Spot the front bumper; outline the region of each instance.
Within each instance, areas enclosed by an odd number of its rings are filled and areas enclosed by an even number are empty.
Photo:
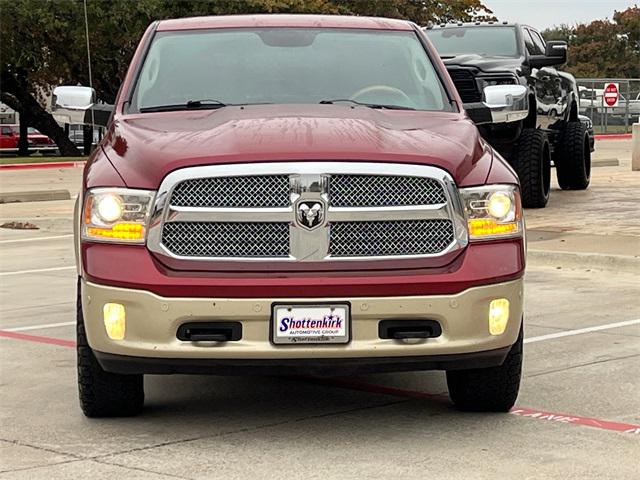
[[[231,373],[271,366],[278,371],[294,366],[307,373],[333,367],[354,368],[358,371],[376,371],[467,368],[501,364],[508,349],[516,340],[520,330],[523,306],[523,281],[520,279],[470,288],[456,294],[394,297],[313,298],[277,299],[281,303],[306,301],[314,303],[347,301],[351,303],[352,338],[349,344],[295,345],[273,345],[269,339],[272,298],[186,298],[162,297],[146,291],[99,285],[83,280],[81,285],[84,320],[89,343],[104,368],[109,371],[135,373],[199,373],[205,371]],[[175,334],[182,323],[198,321],[240,321],[243,325],[242,340],[222,343],[180,341]],[[408,343],[402,340],[382,339],[378,337],[378,321],[390,319],[401,320],[429,319],[439,322],[442,328],[441,336]],[[102,318],[103,305],[109,302],[122,303],[126,309],[126,334],[123,340],[111,340],[106,333]],[[494,336],[489,333],[488,320],[489,302],[496,298],[507,298],[511,304],[508,326],[503,334]]]

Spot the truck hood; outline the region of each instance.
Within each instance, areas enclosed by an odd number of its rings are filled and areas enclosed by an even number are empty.
[[[464,54],[455,56],[445,56],[441,57],[446,67],[455,66],[474,67],[484,72],[490,73],[507,72],[514,73],[522,68],[524,58],[520,57],[516,58],[494,57],[483,56],[476,54]]]
[[[102,144],[104,152],[128,187],[135,188],[156,189],[166,174],[177,169],[191,166],[268,161],[379,161],[433,165],[447,170],[459,185],[484,183],[491,166],[492,154],[488,146],[482,141],[474,124],[462,114],[456,113],[377,110],[359,106],[339,105],[257,105],[242,107],[227,107],[217,110],[157,113],[116,116]]]

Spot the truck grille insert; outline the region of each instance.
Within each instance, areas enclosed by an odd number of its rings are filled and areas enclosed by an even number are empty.
[[[191,179],[181,182],[175,187],[170,202],[173,206],[196,207],[242,208],[264,208],[285,207],[290,204],[290,195],[289,177],[285,175],[263,175],[261,176],[240,176]]]
[[[448,71],[461,98],[464,103],[482,102],[482,94],[478,87],[473,71],[463,68],[449,68]]]
[[[442,185],[436,180],[429,178],[405,176],[361,175],[335,175],[331,177],[329,191],[330,205],[337,207],[365,207],[419,205],[429,205],[445,203],[446,199]]]
[[[282,222],[254,222],[246,223],[226,222],[222,223],[206,222],[170,222],[165,224],[163,231],[162,243],[173,255],[195,257],[287,257],[289,253],[289,224]]]
[[[431,255],[439,253],[449,246],[454,241],[454,233],[453,224],[450,220],[442,219],[433,220],[335,222],[330,226],[330,254],[335,257],[370,257],[409,255]]]
[[[302,161],[298,162],[272,162],[189,167],[170,172],[159,187],[147,237],[147,247],[168,266],[176,270],[236,269],[247,270],[305,270],[297,263],[326,264],[325,269],[389,268],[384,262],[395,258],[443,257],[428,260],[425,264],[443,265],[468,243],[465,217],[458,202],[453,180],[447,172],[434,166],[377,162],[343,162]]]

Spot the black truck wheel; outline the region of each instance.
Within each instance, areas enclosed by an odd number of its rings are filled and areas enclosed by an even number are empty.
[[[551,160],[549,144],[545,133],[538,129],[524,128],[509,160],[520,180],[523,206],[529,208],[544,208],[548,202],[550,190]]]
[[[587,188],[590,182],[591,164],[591,157],[589,137],[587,130],[587,126],[579,121],[567,123],[559,138],[557,152],[554,156],[554,161],[556,169],[558,182],[560,186],[563,190],[583,190]]]
[[[502,366],[464,370],[452,370],[446,372],[447,383],[450,397],[456,408],[463,411],[508,412],[513,406],[517,398],[520,384],[523,354],[523,335],[521,330],[518,339],[509,352]]]
[[[104,371],[97,361],[93,352],[87,341],[81,303],[80,285],[78,285],[77,310],[77,360],[78,382],[80,405],[83,412],[87,417],[104,417],[131,416],[139,414],[142,410],[144,402],[143,375],[126,375],[116,374]]]

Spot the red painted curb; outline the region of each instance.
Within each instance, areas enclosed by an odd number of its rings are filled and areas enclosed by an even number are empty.
[[[6,164],[0,165],[0,170],[4,169],[7,170],[30,169],[60,168],[83,167],[87,161],[77,161],[75,162],[58,162],[36,163],[14,164]]]
[[[595,139],[600,140],[608,140],[625,139],[629,139],[633,138],[631,133],[626,133],[624,134],[598,134],[594,135]]]

